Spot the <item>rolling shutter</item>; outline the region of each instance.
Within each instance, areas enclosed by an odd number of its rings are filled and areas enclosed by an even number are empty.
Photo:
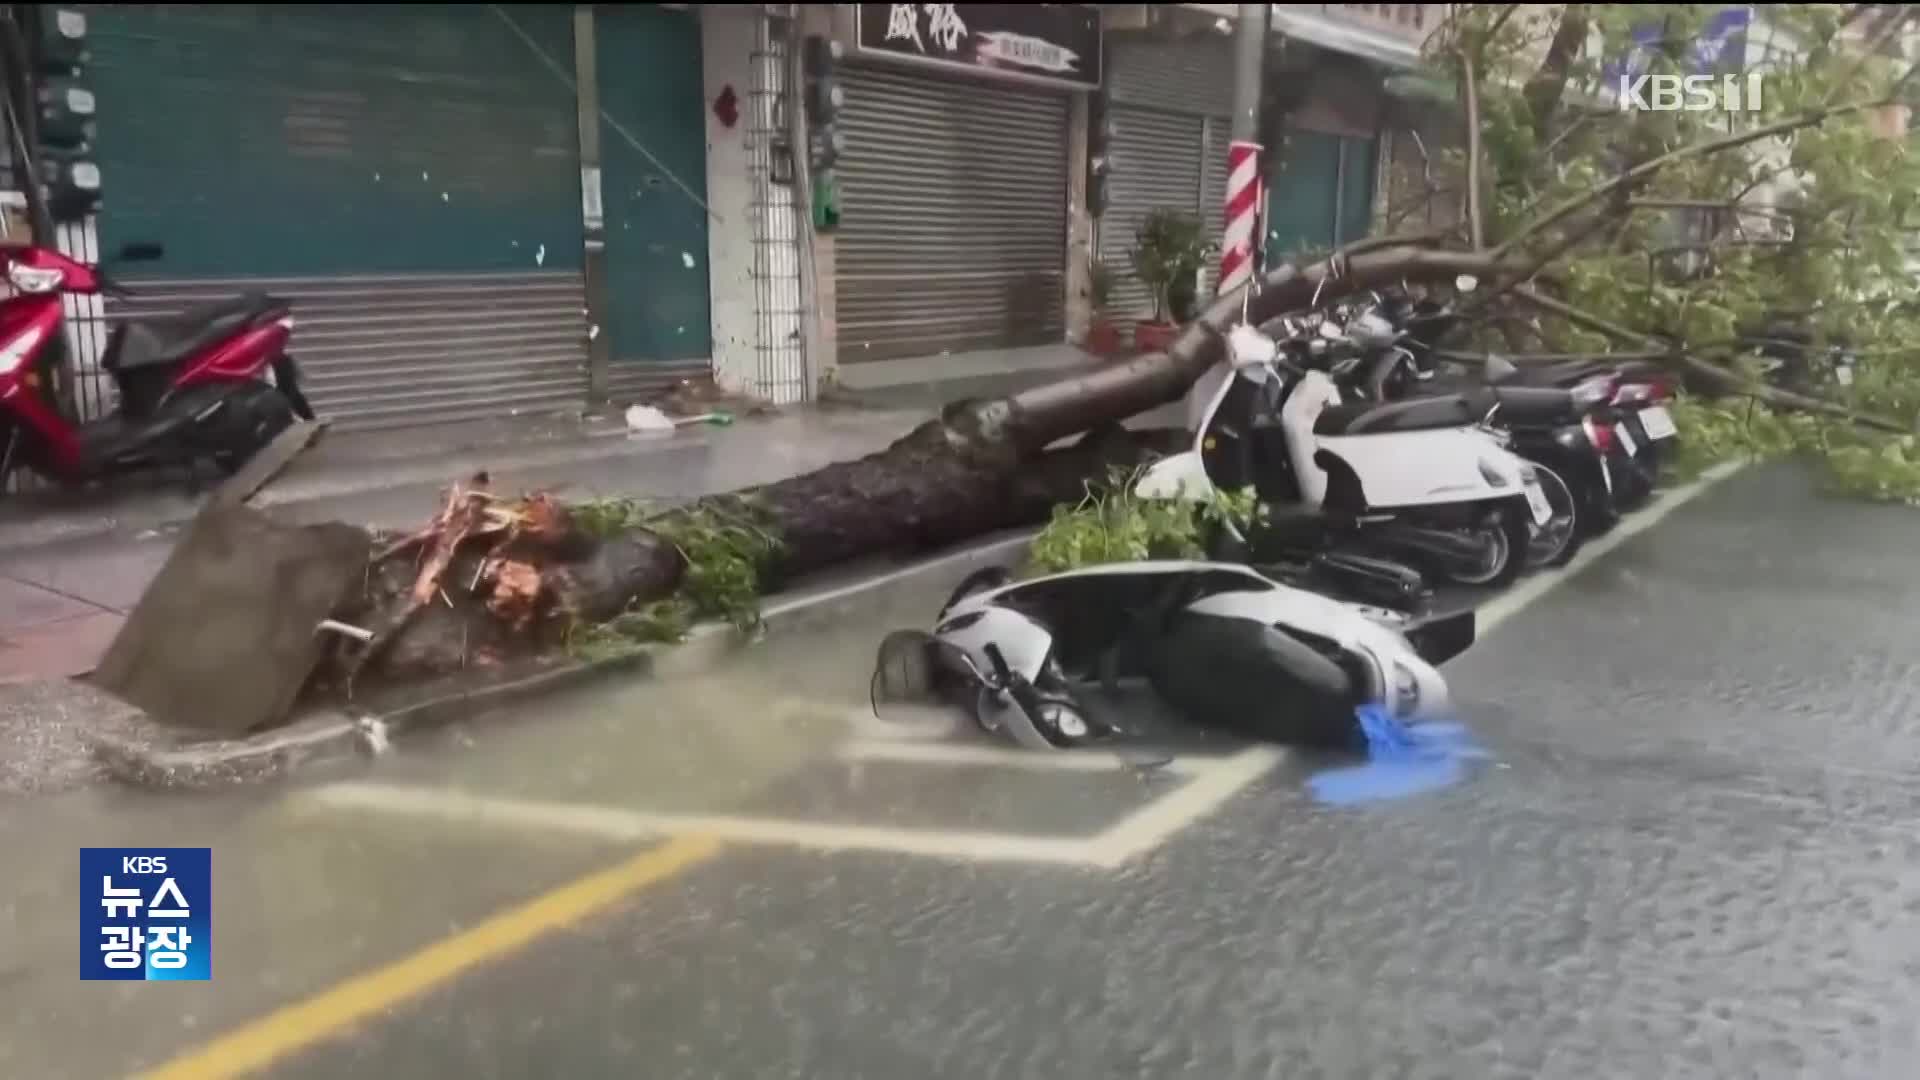
[[[90,5],[104,201],[98,223],[107,258],[129,241],[159,242],[166,257],[138,267],[141,302],[109,306],[110,318],[161,311],[250,288],[266,288],[294,299],[297,325],[291,349],[305,366],[315,407],[346,428],[571,407],[584,401],[586,344],[576,106],[572,90],[545,66],[549,60],[572,69],[571,9],[522,5]]]
[[[1155,209],[1172,209],[1198,217],[1209,239],[1217,240],[1222,230],[1226,176],[1227,117],[1231,110],[1233,59],[1229,39],[1210,36],[1178,41],[1148,40],[1111,40],[1108,45],[1109,90],[1115,127],[1114,160],[1108,206],[1099,223],[1100,260],[1114,276],[1107,309],[1112,315],[1147,317],[1153,312],[1148,288],[1133,276],[1129,254],[1138,228]],[[1199,300],[1204,303],[1217,277],[1217,260],[1210,261]]]
[[[1115,105],[1112,114],[1116,134],[1112,143],[1114,159],[1108,205],[1100,220],[1100,258],[1114,277],[1107,309],[1112,313],[1150,317],[1153,305],[1148,287],[1133,274],[1130,256],[1137,231],[1153,211],[1167,208],[1195,214],[1202,194],[1202,126],[1194,117]]]
[[[1065,339],[1064,274],[1067,226],[1068,98],[1061,93],[870,67],[847,70],[844,125],[849,146],[838,167],[843,210],[836,246],[838,356],[843,363],[969,350],[1058,343]]]

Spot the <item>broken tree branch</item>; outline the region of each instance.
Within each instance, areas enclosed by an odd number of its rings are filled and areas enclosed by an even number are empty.
[[[1485,250],[1486,244],[1482,203],[1482,154],[1477,69],[1472,57],[1463,53],[1461,57],[1467,132],[1466,193],[1470,243],[1476,252]]]
[[[1876,100],[1829,107],[1750,130],[1679,148],[1641,163],[1609,180],[1565,201],[1528,225],[1495,249],[1494,255],[1503,256],[1516,246],[1585,207],[1678,161],[1725,151],[1753,142],[1822,123],[1836,116],[1877,106],[1885,102]]]
[[[1565,6],[1541,65],[1522,92],[1530,116],[1536,143],[1545,141],[1563,96],[1573,62],[1586,44],[1589,22],[1586,4],[1570,4]],[[1562,135],[1548,143],[1549,149],[1558,145]]]
[[[1753,382],[1734,372],[1696,356],[1675,343],[1663,355],[1666,364],[1679,366],[1692,373],[1713,382],[1729,392],[1749,397],[1783,409],[1815,413],[1884,432],[1905,435],[1913,431],[1909,426],[1884,418],[1854,411],[1840,404]],[[1514,289],[1514,294],[1529,303],[1568,322],[1643,349],[1654,349],[1664,344],[1658,339],[1547,297],[1529,288]]]
[[[1909,5],[1896,5],[1894,10],[1888,13],[1869,38],[1858,49],[1858,56],[1843,78],[1830,87],[1823,104],[1845,87],[1849,85],[1876,56],[1880,56],[1888,40],[1913,17]],[[1905,81],[1903,77],[1895,86]]]

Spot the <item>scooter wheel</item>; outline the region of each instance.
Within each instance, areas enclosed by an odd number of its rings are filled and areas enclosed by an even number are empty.
[[[1537,461],[1533,466],[1554,516],[1546,526],[1531,530],[1527,553],[1527,564],[1534,567],[1560,567],[1570,562],[1582,544],[1582,516],[1579,501],[1559,473]]]
[[[1445,577],[1457,584],[1479,587],[1503,588],[1516,580],[1526,567],[1526,551],[1531,538],[1530,515],[1509,509],[1501,509],[1490,512],[1473,533],[1485,545],[1486,557],[1479,568],[1469,571],[1449,567]]]

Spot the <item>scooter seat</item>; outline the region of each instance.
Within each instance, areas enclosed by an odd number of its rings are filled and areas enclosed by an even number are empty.
[[[1503,427],[1548,426],[1578,421],[1579,413],[1570,390],[1548,387],[1531,387],[1500,386],[1481,389],[1463,395],[1476,404],[1476,416],[1484,416],[1493,411],[1493,424]]]
[[[129,322],[116,326],[100,364],[109,372],[116,373],[149,367],[174,365],[269,315],[282,313],[290,308],[287,302],[262,292],[249,292],[233,299],[195,306],[178,314]]]
[[[1501,378],[1488,379],[1489,384],[1504,386],[1566,387],[1592,377],[1619,374],[1629,376],[1641,376],[1658,373],[1661,369],[1659,365],[1641,361],[1617,362],[1574,360],[1547,365],[1516,368]]]
[[[1329,407],[1320,413],[1314,424],[1314,434],[1328,436],[1370,434],[1469,426],[1482,418],[1490,406],[1490,402],[1476,410],[1472,398],[1466,394],[1450,394],[1384,403],[1363,402]]]

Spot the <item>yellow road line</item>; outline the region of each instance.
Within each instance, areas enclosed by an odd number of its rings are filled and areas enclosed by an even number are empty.
[[[142,1075],[142,1080],[226,1080],[250,1074],[448,981],[485,962],[505,956],[548,933],[600,912],[634,893],[715,856],[722,848],[718,839],[684,835],[618,864],[572,881],[384,967],[362,974],[243,1026]]]

